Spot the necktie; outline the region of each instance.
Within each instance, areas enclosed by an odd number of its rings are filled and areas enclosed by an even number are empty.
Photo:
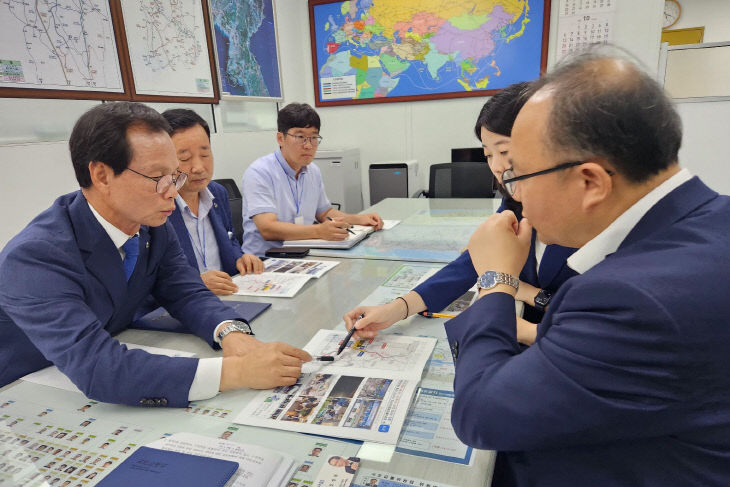
[[[127,240],[121,248],[125,251],[125,256],[123,260],[123,265],[125,273],[126,279],[128,281],[135,267],[139,254],[139,236],[135,235]]]

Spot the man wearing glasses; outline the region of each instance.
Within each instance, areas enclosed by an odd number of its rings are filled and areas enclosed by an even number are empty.
[[[479,278],[480,300],[446,325],[456,368],[452,422],[459,439],[476,448],[501,450],[492,485],[565,486],[577,481],[582,485],[730,485],[730,341],[728,283],[730,269],[730,198],[718,195],[677,163],[682,131],[679,115],[654,79],[629,61],[588,51],[537,82],[534,93],[518,115],[512,133],[511,170],[503,173],[504,187],[524,205],[521,223],[508,211],[490,217],[474,234],[467,246]],[[535,345],[521,352],[516,339],[514,299],[518,275],[527,257],[533,225],[543,242],[579,248],[567,262],[579,274],[567,281],[554,296],[538,329]]]
[[[314,109],[307,104],[291,103],[279,111],[277,121],[278,128],[277,141],[279,148],[273,153],[257,159],[245,172],[242,184],[243,252],[263,257],[269,248],[281,246],[283,240],[323,239],[328,240],[345,240],[348,235],[347,228],[353,224],[372,226],[377,230],[381,229],[383,222],[377,214],[347,214],[332,208],[325,192],[319,167],[311,163],[322,139],[320,135],[320,118]]]
[[[166,120],[153,109],[135,102],[104,103],[89,110],[77,121],[69,141],[72,162],[81,190],[60,197],[5,246],[0,256],[0,386],[48,365],[56,365],[88,397],[106,402],[146,406],[186,407],[189,401],[210,398],[222,390],[244,387],[265,388],[295,383],[303,362],[311,359],[306,352],[284,344],[264,344],[253,337],[250,327],[204,286],[196,269],[190,267],[171,225],[166,221],[174,209],[177,190],[185,183],[186,174],[178,171],[178,162]],[[194,359],[156,355],[122,346],[112,336],[127,328],[141,302],[150,294],[187,328],[214,347],[222,346],[223,358]]]

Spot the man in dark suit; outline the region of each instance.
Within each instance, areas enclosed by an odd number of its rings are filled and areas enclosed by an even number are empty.
[[[265,344],[254,338],[247,324],[237,320],[236,313],[205,288],[197,271],[190,267],[170,224],[165,222],[175,208],[174,199],[187,176],[180,171],[168,124],[155,110],[138,103],[121,102],[98,105],[84,114],[75,125],[69,143],[72,162],[81,190],[61,197],[6,245],[0,256],[0,386],[53,363],[89,397],[107,402],[149,406],[186,407],[189,400],[205,399],[222,390],[244,387],[265,388],[294,383],[300,374],[302,361],[311,360],[308,353],[281,343]],[[189,329],[212,346],[223,348],[223,358],[201,359],[168,357],[126,348],[112,337],[127,328],[140,302],[150,294]]]
[[[531,97],[518,116],[512,133],[511,168],[502,175],[506,189],[523,204],[524,219],[519,223],[510,211],[492,216],[475,233],[467,245],[480,281],[480,300],[446,325],[456,367],[452,421],[458,437],[470,446],[501,451],[493,485],[624,485],[659,486],[675,485],[730,486],[730,342],[728,280],[730,273],[730,198],[718,195],[677,163],[682,131],[679,116],[655,80],[628,61],[591,51],[572,60],[538,82]],[[528,254],[532,226],[544,243],[580,248],[567,262],[579,275],[567,281],[554,297],[538,329],[536,344],[521,353],[515,335],[514,284]]]

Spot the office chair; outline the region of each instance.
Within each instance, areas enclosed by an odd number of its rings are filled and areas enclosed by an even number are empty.
[[[223,186],[226,190],[228,194],[228,200],[231,212],[234,233],[239,242],[242,242],[243,229],[242,224],[242,196],[236,183],[233,179],[217,179],[213,181]]]
[[[494,177],[487,163],[483,162],[454,162],[452,163],[435,164],[430,167],[429,188],[426,196],[430,198],[492,198],[494,194]]]

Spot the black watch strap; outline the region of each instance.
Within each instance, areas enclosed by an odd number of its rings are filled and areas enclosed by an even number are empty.
[[[552,297],[550,293],[542,289],[540,289],[534,299],[534,308],[541,312],[545,312],[546,309]]]

